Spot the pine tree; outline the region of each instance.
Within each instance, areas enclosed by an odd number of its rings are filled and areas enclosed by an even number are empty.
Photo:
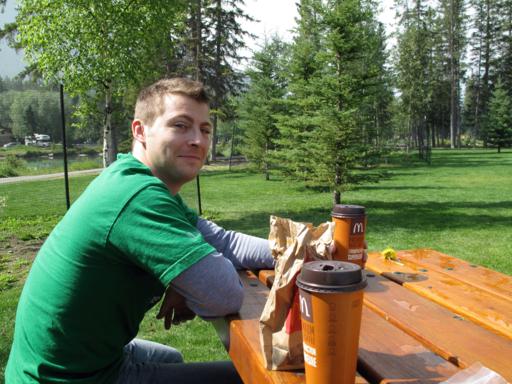
[[[368,102],[369,86],[376,78],[375,60],[372,56],[376,50],[375,42],[376,26],[372,9],[369,3],[357,0],[347,0],[342,2],[335,1],[329,2],[324,10],[324,19],[327,32],[326,37],[323,75],[320,80],[321,99],[320,118],[322,123],[320,129],[316,131],[314,137],[321,144],[315,157],[318,161],[318,165],[315,169],[315,175],[319,180],[326,181],[332,186],[334,193],[333,199],[336,204],[341,202],[341,194],[350,179],[351,170],[368,148],[369,138],[366,109],[373,104]]]
[[[451,148],[460,147],[460,98],[461,62],[464,51],[465,40],[464,9],[464,0],[442,0],[440,4],[443,22],[442,34],[446,37],[446,44],[448,60],[447,72],[450,83],[450,144]]]
[[[276,154],[281,160],[281,170],[285,176],[308,182],[312,179],[312,175],[317,164],[313,152],[313,147],[318,144],[312,139],[313,132],[320,127],[317,115],[320,104],[319,93],[320,87],[316,82],[321,75],[322,65],[319,56],[322,49],[322,36],[324,32],[321,11],[321,0],[302,0],[297,4],[298,14],[296,33],[291,49],[290,59],[287,70],[288,76],[288,92],[285,101],[287,113],[283,115],[277,116],[277,124],[280,134]]]
[[[234,64],[239,64],[244,58],[239,54],[240,50],[246,46],[244,38],[250,34],[242,28],[241,21],[254,21],[251,17],[244,13],[240,6],[244,2],[240,0],[211,0],[210,6],[205,10],[207,20],[206,27],[209,32],[206,37],[206,48],[204,53],[205,67],[205,83],[210,86],[213,96],[211,105],[213,118],[212,147],[211,153],[212,159],[216,159],[217,130],[219,117],[223,120],[228,120],[233,113],[229,108],[228,97],[239,94],[242,83],[241,73],[234,68]]]
[[[276,141],[279,137],[276,115],[284,112],[283,99],[286,93],[286,84],[283,67],[283,56],[286,51],[286,45],[275,35],[271,40],[266,40],[261,50],[255,53],[246,74],[250,82],[248,90],[241,99],[239,110],[240,118],[240,127],[245,134],[244,147],[244,152],[247,156],[265,175],[267,181],[270,177],[270,170],[272,166],[272,152],[275,148]]]
[[[251,17],[246,14],[240,6],[244,0],[195,0],[188,2],[186,23],[176,25],[175,32],[171,39],[176,43],[176,48],[167,64],[167,71],[169,76],[189,76],[204,83],[208,88],[212,96],[211,108],[213,127],[211,156],[215,160],[216,152],[218,120],[229,120],[234,114],[228,99],[239,94],[242,86],[242,73],[235,69],[235,65],[240,63],[244,58],[239,54],[240,50],[246,46],[244,38],[250,34],[242,28],[242,21],[254,21]]]
[[[489,106],[489,122],[487,128],[487,138],[489,146],[497,147],[497,148],[499,154],[502,148],[512,145],[512,99],[504,88],[503,84],[499,78],[492,95]]]
[[[376,118],[378,110],[382,114],[384,103],[377,107],[376,100],[386,92],[385,82],[382,33],[374,17],[372,3],[358,0],[336,1],[303,0],[298,4],[299,16],[296,37],[294,41],[289,69],[290,77],[289,94],[286,99],[288,115],[279,117],[278,127],[280,131],[279,154],[284,161],[283,169],[287,175],[303,180],[308,184],[328,186],[333,190],[335,204],[341,201],[341,193],[352,179],[352,170],[357,162],[361,162],[376,139]]]
[[[498,16],[500,12],[497,0],[469,0],[474,12],[471,21],[471,28],[473,31],[470,41],[470,56],[473,69],[475,72],[475,81],[474,85],[475,93],[475,101],[473,105],[474,123],[473,131],[484,141],[484,145],[486,145],[486,126],[488,107],[492,90],[492,85],[496,77],[496,56],[499,51],[497,44],[497,33],[499,30],[499,23]]]
[[[462,119],[461,123],[462,129],[465,133],[467,137],[467,140],[474,143],[477,136],[475,120],[475,114],[474,112],[476,108],[477,98],[477,84],[479,80],[473,73],[466,82],[463,107],[462,112]]]
[[[501,78],[504,88],[508,91],[508,95],[512,96],[512,0],[498,0],[499,2],[498,6],[500,11],[499,14],[498,61],[497,70],[497,77]]]
[[[408,7],[407,1],[397,4],[403,8],[401,18],[403,29],[398,35],[398,49],[396,61],[396,67],[398,75],[398,87],[401,92],[401,101],[405,112],[410,134],[409,144],[418,147],[420,158],[428,161],[428,130],[427,118],[432,98],[431,85],[431,61],[434,43],[433,36],[434,36],[435,14],[433,8],[425,6],[422,0],[414,0],[412,8]]]

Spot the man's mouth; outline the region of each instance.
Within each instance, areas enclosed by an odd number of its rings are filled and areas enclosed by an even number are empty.
[[[177,157],[188,159],[192,159],[201,161],[202,159],[199,155],[195,155],[191,154],[189,155],[180,155]]]

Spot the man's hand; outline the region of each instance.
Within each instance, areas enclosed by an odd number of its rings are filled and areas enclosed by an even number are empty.
[[[368,258],[368,245],[366,239],[364,243],[364,248],[362,262],[362,269],[364,269]],[[336,252],[336,246],[334,241],[333,241],[330,246],[329,250],[332,258],[334,258],[334,256]]]
[[[185,321],[192,320],[196,316],[194,312],[189,309],[186,304],[185,298],[177,292],[169,285],[165,293],[159,312],[156,317],[160,319],[164,318],[164,325],[165,329],[170,329],[171,324],[178,324]]]

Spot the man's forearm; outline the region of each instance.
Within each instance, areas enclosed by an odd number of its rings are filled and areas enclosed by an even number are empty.
[[[212,245],[219,252],[229,259],[237,269],[261,269],[274,267],[274,262],[269,247],[268,240],[233,231],[228,231],[212,222],[204,219],[200,218],[197,224],[197,228],[202,234],[206,241]]]

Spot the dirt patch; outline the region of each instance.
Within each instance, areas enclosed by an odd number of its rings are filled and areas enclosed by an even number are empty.
[[[34,258],[44,241],[40,239],[22,240],[15,237],[11,237],[0,242],[0,255],[6,256],[6,255],[10,256],[11,254],[13,259],[23,259],[27,261],[32,262]]]
[[[23,283],[26,277],[34,258],[42,244],[44,240],[34,239],[25,241],[13,237],[4,240],[0,242],[0,291],[11,288]]]

